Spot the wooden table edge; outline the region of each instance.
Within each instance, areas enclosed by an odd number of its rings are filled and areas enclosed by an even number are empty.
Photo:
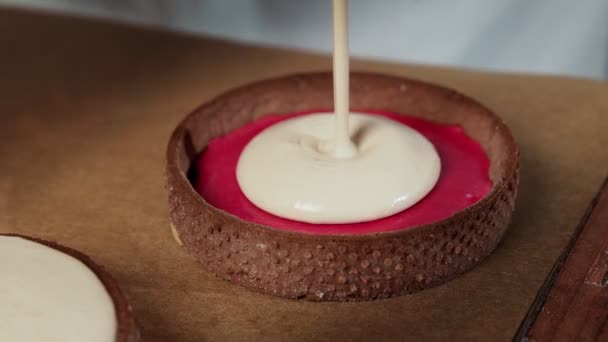
[[[608,212],[608,176],[585,211],[572,236],[551,270],[515,334],[513,341],[571,340],[572,339],[588,341],[598,340],[600,335],[608,334],[608,324],[605,318],[599,322],[591,323],[586,319],[588,315],[586,308],[576,308],[593,299],[600,296],[608,298],[608,226],[600,227],[601,222],[594,222],[592,218]],[[596,239],[593,243],[593,258],[577,258],[575,254],[577,247],[589,250],[587,245],[591,239]],[[575,268],[585,270],[585,275],[566,279]],[[573,319],[572,312],[573,308],[580,309],[574,312],[582,319]],[[608,306],[604,306],[603,314],[608,318]],[[563,325],[567,318],[568,322],[577,321],[579,323]],[[596,331],[595,336],[589,336],[589,331]],[[549,306],[553,309],[550,313],[544,310]],[[589,295],[589,288],[596,289]],[[576,282],[576,286],[571,285]]]

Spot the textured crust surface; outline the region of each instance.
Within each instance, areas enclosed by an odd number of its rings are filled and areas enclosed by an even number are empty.
[[[493,185],[489,193],[477,203],[441,221],[400,231],[360,235],[314,235],[282,231],[245,221],[209,205],[193,188],[187,176],[192,159],[204,149],[209,140],[270,113],[289,113],[322,108],[332,108],[332,73],[317,73],[290,76],[251,84],[226,93],[203,105],[192,113],[175,129],[168,144],[166,172],[171,222],[185,249],[197,260],[220,277],[260,292],[284,297],[323,301],[327,300],[348,301],[368,300],[403,295],[438,285],[473,267],[494,250],[504,234],[510,222],[518,185],[518,148],[509,130],[495,114],[474,100],[452,90],[410,79],[366,73],[351,73],[351,107],[359,110],[376,109],[408,114],[434,121],[461,125],[466,133],[481,144],[490,159],[490,175]]]
[[[36,242],[57,250],[61,252],[69,255],[79,260],[95,273],[105,287],[111,298],[115,306],[118,328],[116,336],[116,342],[132,342],[141,341],[140,334],[134,317],[132,308],[128,302],[126,297],[120,288],[116,280],[101,266],[95,263],[90,257],[83,253],[68,247],[63,246],[54,242],[17,234],[0,234],[6,236],[13,236],[18,237]]]

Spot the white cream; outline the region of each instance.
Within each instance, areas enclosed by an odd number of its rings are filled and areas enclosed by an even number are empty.
[[[246,146],[239,159],[237,167],[237,180],[245,196],[258,207],[277,216],[310,223],[347,223],[368,221],[392,215],[405,209],[419,201],[434,187],[440,173],[440,160],[432,144],[415,130],[387,118],[357,113],[350,113],[349,136],[354,137],[358,152],[352,158],[336,158],[333,154],[333,113],[307,115],[283,121],[266,129],[259,134]]]
[[[335,143],[333,153],[336,158],[347,158],[352,157],[357,154],[357,148],[352,141],[348,133],[349,117],[349,61],[348,38],[348,0],[333,0],[333,26],[334,30],[333,51],[333,77],[335,122],[334,127],[334,139]]]
[[[440,174],[440,160],[432,144],[416,131],[387,118],[362,114],[349,113],[349,77],[347,0],[334,0],[334,53],[333,60],[334,94],[334,113],[315,114],[286,120],[267,128],[255,137],[244,149],[237,164],[237,181],[245,196],[258,207],[277,216],[310,223],[353,223],[379,219],[400,212],[416,203],[432,190]]]
[[[35,341],[56,342],[115,342],[117,327],[114,304],[100,280],[90,269],[77,259],[41,244],[17,237],[0,236],[0,341],[25,342]]]

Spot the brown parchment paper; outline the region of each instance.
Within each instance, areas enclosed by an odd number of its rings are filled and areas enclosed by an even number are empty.
[[[153,31],[4,9],[0,14],[0,232],[16,232],[54,240],[86,252],[116,276],[132,301],[143,332],[148,341],[303,341],[380,340],[395,341],[436,340],[503,341],[511,339],[544,279],[608,170],[608,85],[593,81],[522,75],[504,75],[439,68],[355,61],[353,68],[420,78],[450,86],[478,99],[500,114],[512,129],[522,151],[520,192],[513,224],[499,248],[478,267],[455,280],[436,288],[401,298],[361,303],[314,303],[271,298],[219,280],[195,263],[173,240],[168,226],[166,196],[163,181],[164,151],[169,134],[182,117],[200,103],[229,88],[263,78],[294,72],[330,69],[329,57],[240,45]]]

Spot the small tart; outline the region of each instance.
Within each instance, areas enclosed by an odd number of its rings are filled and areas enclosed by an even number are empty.
[[[191,167],[191,180],[196,191],[211,205],[247,221],[269,226],[275,229],[322,235],[365,234],[400,230],[440,221],[473,204],[485,196],[490,190],[492,183],[489,177],[489,161],[481,146],[474,140],[465,134],[460,126],[441,124],[401,114],[364,110],[365,115],[382,117],[414,130],[426,138],[432,144],[440,160],[441,168],[438,181],[430,192],[417,203],[406,210],[401,210],[389,216],[364,221],[348,219],[349,222],[316,224],[279,217],[261,209],[247,198],[237,179],[238,166],[242,152],[250,142],[271,127],[292,118],[305,116],[309,113],[303,113],[268,115],[218,138],[212,139]],[[370,200],[365,193],[357,195],[350,190],[343,190],[351,194],[353,202],[361,207]],[[384,182],[384,174],[390,170],[380,167],[375,179],[366,183],[373,188],[379,182]],[[259,185],[267,184],[271,180],[261,177]],[[368,188],[369,194],[378,198],[376,191]],[[348,176],[349,170],[345,168],[343,176]],[[402,172],[400,177],[411,177]],[[330,191],[323,187],[320,192]],[[275,177],[267,173],[266,177]],[[306,181],[298,180],[301,184]]]
[[[115,308],[116,320],[116,342],[132,342],[141,341],[141,337],[135,320],[132,307],[128,302],[126,296],[119,286],[116,280],[101,266],[95,263],[90,257],[83,253],[68,247],[63,246],[57,243],[32,237],[16,234],[0,234],[0,236],[16,237],[31,241],[45,246],[70,256],[82,263],[96,275],[109,295]],[[37,329],[33,325],[32,329]]]
[[[166,173],[170,215],[175,234],[185,249],[210,270],[222,278],[264,293],[285,297],[315,300],[357,301],[391,297],[411,293],[440,284],[473,267],[494,250],[507,229],[514,206],[518,183],[518,148],[507,126],[492,112],[474,100],[450,89],[410,79],[375,74],[351,73],[350,88],[351,108],[370,108],[395,113],[403,113],[435,122],[462,126],[465,133],[480,144],[490,161],[489,176],[492,186],[487,195],[475,203],[443,220],[406,229],[366,234],[313,234],[277,229],[243,220],[211,205],[195,191],[189,178],[193,162],[210,141],[269,114],[303,112],[320,108],[331,108],[333,102],[332,73],[317,73],[290,76],[251,84],[226,93],[203,105],[190,114],[174,131],[168,143]]]

